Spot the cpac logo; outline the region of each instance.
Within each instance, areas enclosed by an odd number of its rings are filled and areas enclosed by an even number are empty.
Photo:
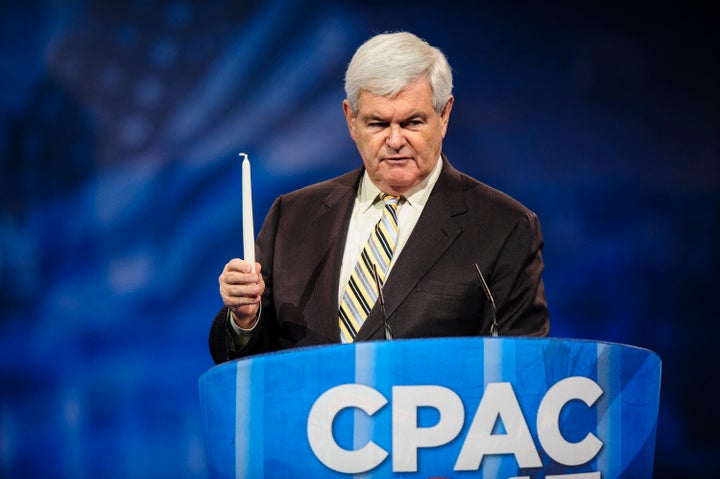
[[[392,390],[392,468],[394,472],[416,472],[419,448],[432,448],[447,444],[458,436],[464,424],[465,417],[462,399],[452,389],[434,385],[394,386]],[[454,466],[455,471],[478,471],[485,456],[501,454],[513,454],[520,468],[542,468],[541,460],[511,384],[507,382],[488,383],[480,401]],[[355,474],[370,471],[381,464],[390,453],[371,441],[356,450],[347,450],[337,445],[332,429],[334,419],[342,409],[357,408],[372,416],[389,402],[384,396],[372,387],[359,384],[346,384],[329,389],[315,401],[308,416],[307,433],[310,445],[316,457],[329,468],[342,473]],[[597,383],[586,377],[573,376],[559,381],[548,390],[538,407],[536,421],[537,436],[543,450],[555,461],[566,466],[575,466],[587,463],[597,455],[604,444],[590,432],[579,442],[568,442],[560,431],[559,420],[561,410],[569,401],[581,400],[590,408],[603,393]],[[420,407],[429,407],[438,410],[439,420],[432,427],[418,427],[417,412]],[[506,434],[492,434],[497,420],[501,420]],[[581,477],[600,477],[593,474]]]

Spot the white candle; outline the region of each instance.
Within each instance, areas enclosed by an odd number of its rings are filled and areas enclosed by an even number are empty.
[[[244,259],[251,264],[252,270],[255,273],[255,246],[253,214],[250,169],[250,165],[247,153],[241,153],[238,155],[244,157],[242,164],[242,211],[243,233]]]

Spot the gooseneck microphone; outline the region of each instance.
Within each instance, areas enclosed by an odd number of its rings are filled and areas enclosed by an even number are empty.
[[[492,322],[490,330],[493,337],[498,337],[498,331],[497,314],[494,299],[487,283],[477,263],[474,263],[474,266],[478,275],[484,293],[490,304],[492,316]]]
[[[384,327],[384,334],[386,340],[392,340],[393,338],[391,330],[386,316],[384,298],[382,289],[382,285],[377,271],[377,267],[374,262],[372,265],[373,270],[373,274],[378,292],[378,300],[380,304]]]

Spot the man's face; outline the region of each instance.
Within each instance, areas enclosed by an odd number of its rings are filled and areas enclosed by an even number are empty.
[[[416,185],[429,175],[438,160],[446,131],[454,98],[450,97],[441,115],[436,112],[432,103],[431,88],[428,80],[423,78],[407,86],[393,99],[372,94],[364,90],[360,92],[357,115],[353,116],[347,99],[342,103],[351,137],[355,142],[369,176],[375,185],[383,192],[399,195]]]

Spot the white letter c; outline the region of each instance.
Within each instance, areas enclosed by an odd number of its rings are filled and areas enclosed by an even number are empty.
[[[331,388],[321,395],[314,403],[308,416],[307,429],[307,434],[310,445],[316,457],[329,468],[342,473],[355,474],[366,472],[376,467],[387,457],[388,453],[374,442],[370,441],[360,449],[352,450],[347,450],[340,447],[333,436],[332,427],[335,416],[343,409],[353,407],[360,409],[371,416],[387,403],[387,399],[376,390],[371,387],[360,384],[346,384]]]

